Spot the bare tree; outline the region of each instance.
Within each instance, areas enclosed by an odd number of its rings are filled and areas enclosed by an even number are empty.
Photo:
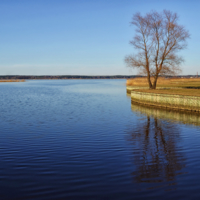
[[[125,57],[125,61],[129,67],[139,68],[141,73],[146,75],[149,85],[149,89],[156,89],[157,80],[160,75],[174,75],[181,72],[180,65],[183,61],[182,57],[178,56],[177,52],[187,47],[186,41],[189,36],[189,32],[185,28],[185,27],[178,24],[178,18],[177,14],[170,11],[165,10],[160,13],[153,11],[147,14],[143,17],[140,13],[136,13],[133,17],[131,23],[132,25],[136,26],[136,33],[132,41],[130,42],[139,53]],[[153,80],[150,80],[152,76]]]

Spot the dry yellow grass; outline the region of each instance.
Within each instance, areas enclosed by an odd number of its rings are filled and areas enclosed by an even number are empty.
[[[20,79],[21,80],[17,79],[9,79],[5,80],[4,79],[0,80],[0,82],[25,82],[25,80],[23,78],[22,80]]]
[[[162,78],[160,77],[157,82],[157,87],[200,87],[200,78],[167,78]],[[127,79],[126,85],[129,86],[135,86],[148,87],[147,77],[143,77],[141,78]]]
[[[200,97],[200,90],[198,89],[160,89],[156,90],[142,89],[138,89],[133,91],[143,92],[150,93],[165,94],[179,95],[190,96],[196,96]]]

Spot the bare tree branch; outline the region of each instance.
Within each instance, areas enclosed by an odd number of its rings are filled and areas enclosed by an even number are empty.
[[[131,24],[136,27],[136,33],[133,39],[129,43],[139,52],[135,55],[126,56],[125,61],[129,67],[138,68],[140,73],[145,74],[147,77],[150,89],[155,89],[158,77],[158,76],[163,75],[174,75],[181,72],[180,65],[184,60],[179,56],[177,54],[180,50],[185,49],[187,46],[186,40],[190,37],[189,32],[182,26],[178,24],[178,14],[167,10],[162,11],[164,12],[159,13],[155,11],[150,12],[143,16],[139,13],[135,14],[132,19]],[[150,79],[151,77],[155,77],[154,78],[153,84]]]

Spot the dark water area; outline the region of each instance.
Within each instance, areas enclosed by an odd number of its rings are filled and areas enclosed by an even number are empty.
[[[0,83],[0,199],[10,200],[15,199],[93,199],[145,199],[149,198],[158,199],[200,199],[200,116],[196,114],[159,110],[138,105],[131,104],[131,99],[126,93],[125,80],[42,80],[38,81],[29,81],[22,83]]]

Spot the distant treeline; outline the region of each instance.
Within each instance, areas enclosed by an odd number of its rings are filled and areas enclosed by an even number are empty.
[[[0,80],[7,79],[26,79],[24,80],[31,79],[36,79],[34,80],[41,79],[125,79],[132,78],[141,77],[143,76],[131,75],[122,75],[104,76],[91,76],[73,75],[59,75],[55,76],[45,75],[40,76],[30,75],[1,75],[0,78]],[[180,77],[189,78],[193,77],[194,78],[198,76],[194,75],[186,75],[184,76],[176,76],[176,78]],[[167,76],[166,78],[173,78],[168,76]]]
[[[0,79],[123,79],[132,78],[139,77],[134,75],[130,76],[122,75],[106,76],[89,76],[73,75],[68,75],[48,76],[44,75],[40,76],[24,75],[2,75],[1,74]]]

